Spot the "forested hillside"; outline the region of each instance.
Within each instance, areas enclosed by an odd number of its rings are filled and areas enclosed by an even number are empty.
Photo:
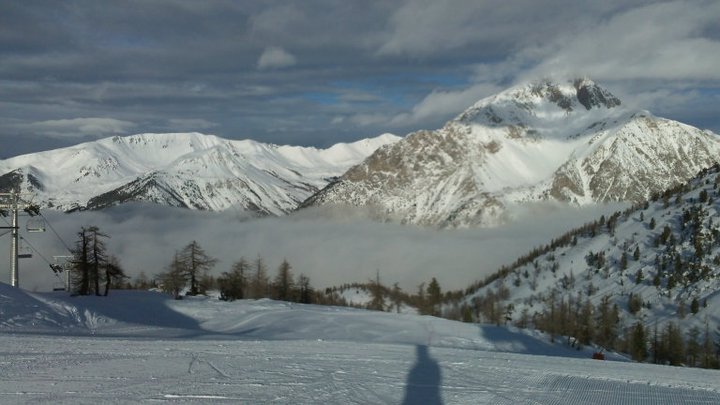
[[[716,165],[684,185],[654,196],[650,201],[600,219],[552,240],[460,294],[448,294],[443,312],[446,316],[479,322],[535,327],[566,340],[571,345],[595,344],[609,350],[623,350],[639,360],[707,367],[718,367],[720,308],[720,205],[719,193],[720,168]]]

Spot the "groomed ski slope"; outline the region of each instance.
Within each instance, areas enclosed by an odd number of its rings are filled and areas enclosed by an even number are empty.
[[[156,292],[113,291],[109,297],[69,297],[63,293],[32,294],[0,284],[0,403],[138,403],[280,403],[367,404],[374,403],[515,404],[520,403],[547,404],[705,404],[720,403],[720,372],[630,363],[615,355],[608,356],[616,361],[589,360],[590,349],[579,351],[547,342],[543,336],[500,327],[473,325],[418,315],[384,313],[345,308],[293,304],[264,300],[246,300],[227,303],[211,298],[192,298],[176,301]]]

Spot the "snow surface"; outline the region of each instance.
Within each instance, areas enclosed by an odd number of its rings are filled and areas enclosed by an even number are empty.
[[[591,361],[589,351],[579,351],[547,342],[542,335],[500,327],[466,324],[425,316],[385,313],[346,308],[313,306],[262,300],[244,300],[227,303],[207,297],[176,301],[159,293],[134,291],[112,291],[110,297],[70,297],[65,293],[32,294],[0,283],[0,344],[4,348],[0,365],[0,403],[126,403],[149,402],[188,403],[326,403],[513,404],[517,403],[602,404],[720,403],[719,372],[632,363],[610,353],[614,361]]]

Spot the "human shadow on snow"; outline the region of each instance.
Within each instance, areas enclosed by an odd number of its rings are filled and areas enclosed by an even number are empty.
[[[442,404],[440,389],[442,377],[440,368],[436,360],[431,357],[428,352],[428,346],[424,345],[416,345],[416,358],[415,363],[408,374],[405,386],[405,394],[402,404],[405,405],[417,404],[438,405]]]

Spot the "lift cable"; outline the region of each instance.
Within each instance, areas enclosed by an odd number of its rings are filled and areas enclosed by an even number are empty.
[[[0,216],[1,219],[2,217],[3,222],[8,225],[8,228],[10,228],[12,227],[10,223],[4,218],[6,217]],[[0,236],[4,236],[4,235],[9,233],[12,232],[12,229],[9,230],[5,232],[1,233],[0,232]]]
[[[53,232],[55,235],[61,242],[65,248],[68,252],[72,253],[72,250],[58,233],[47,218],[40,211],[40,217],[42,217],[45,221],[48,226]]]
[[[28,240],[21,236],[20,238],[23,242],[25,244],[29,247],[41,258],[49,265],[50,265],[54,264],[52,263],[33,246]]]

